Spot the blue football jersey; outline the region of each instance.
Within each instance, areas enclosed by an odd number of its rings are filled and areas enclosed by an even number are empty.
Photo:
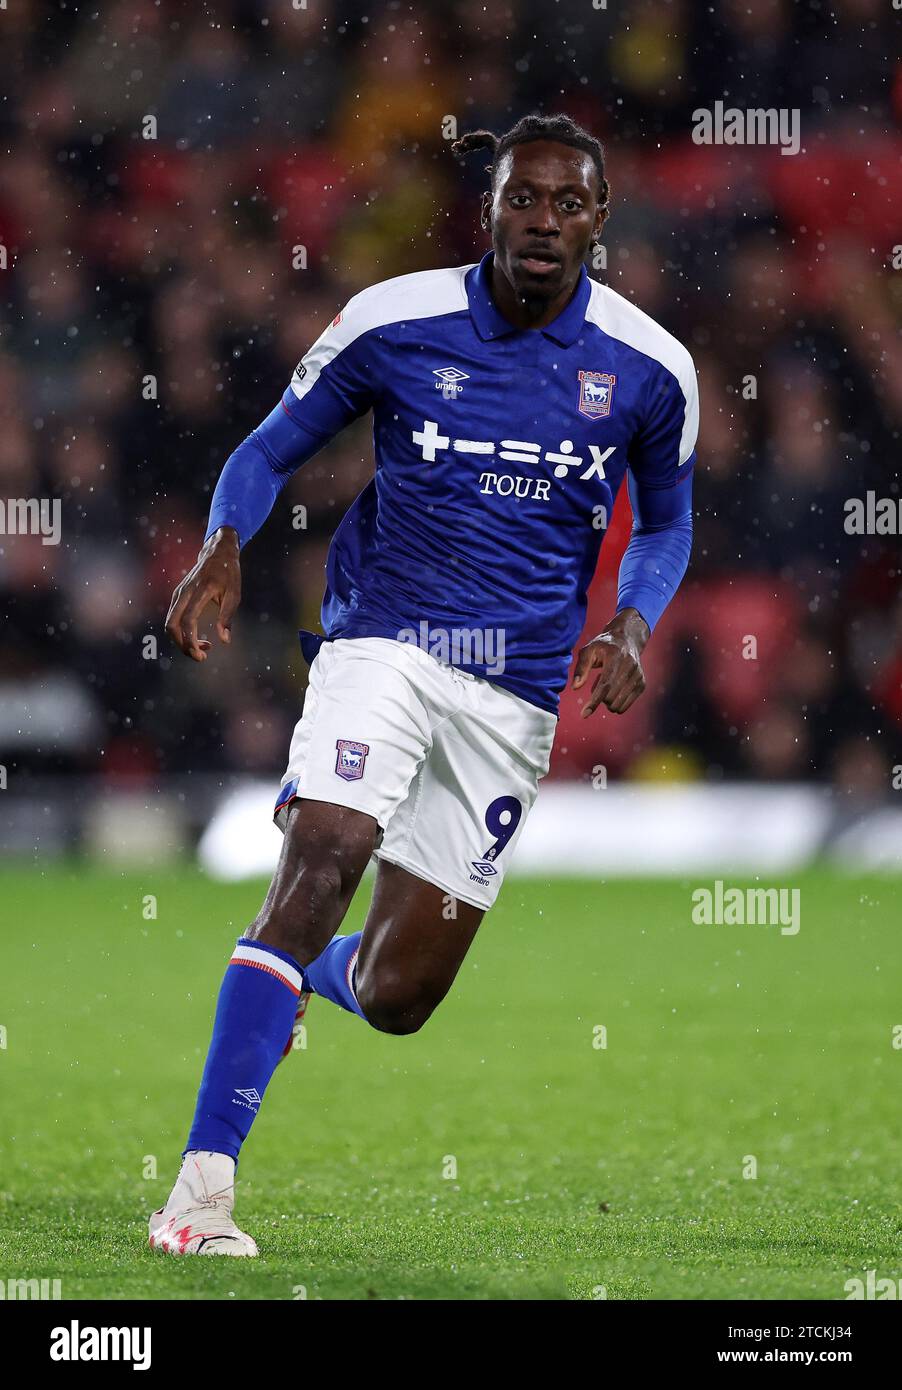
[[[456,631],[493,633],[491,659],[452,659],[530,702],[555,713],[573,649],[585,620],[587,592],[619,487],[628,474],[634,502],[679,485],[694,468],[698,412],[696,377],[690,354],[677,340],[627,300],[581,273],[576,292],[556,320],[543,329],[518,330],[503,317],[490,294],[491,252],[479,264],[409,274],[372,286],[352,298],[299,363],[281,406],[300,433],[289,449],[291,470],[355,418],[373,410],[375,474],[335,531],[328,558],[322,622],[329,639]],[[211,524],[233,523],[214,503]]]

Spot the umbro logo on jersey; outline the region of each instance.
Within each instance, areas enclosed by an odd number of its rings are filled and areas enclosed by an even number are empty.
[[[441,390],[445,399],[452,399],[463,392],[462,382],[469,379],[469,375],[457,368],[449,366],[439,369],[434,369],[432,374],[439,378],[435,385],[437,390]]]
[[[256,1088],[244,1089],[240,1089],[236,1088],[236,1094],[241,1097],[246,1101],[258,1106],[262,1102],[262,1097]]]
[[[608,417],[611,413],[613,393],[617,378],[612,374],[594,371],[579,371],[578,376],[580,385],[578,409],[581,414],[591,419]]]

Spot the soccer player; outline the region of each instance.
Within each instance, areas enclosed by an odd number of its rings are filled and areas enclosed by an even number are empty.
[[[262,909],[234,948],[218,998],[212,1037],[181,1170],[166,1206],[150,1218],[150,1246],[175,1254],[255,1255],[258,1247],[233,1221],[234,1174],[239,1152],[310,995],[323,996],[380,1030],[401,1035],[419,1030],[448,991],[501,880],[549,763],[559,699],[586,613],[586,595],[617,492],[626,477],[635,523],[620,571],[616,614],[577,655],[572,687],[590,686],[582,713],[627,711],[645,687],[640,653],[686,570],[691,544],[691,483],[698,412],[695,371],[687,349],[638,308],[588,277],[584,263],[607,217],[609,192],[600,143],[568,118],[528,116],[499,138],[480,130],[456,142],[457,154],[488,148],[493,156],[481,216],[492,247],[478,264],[404,275],[364,290],[349,301],[303,358],[278,406],[228,459],[214,493],[207,534],[196,564],[175,590],[166,629],[187,657],[203,662],[212,644],[197,629],[208,603],[218,605],[216,633],[227,644],[240,595],[240,548],[261,528],[287,478],[352,420],[373,410],[376,471],[335,532],[327,562],[322,637],[303,635],[310,681],[274,814],[284,836],[279,863]],[[338,931],[365,867],[373,855],[378,862],[373,896],[362,932]]]

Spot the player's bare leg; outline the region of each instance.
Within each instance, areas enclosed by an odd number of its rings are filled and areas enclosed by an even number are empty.
[[[375,845],[379,828],[373,817],[356,810],[323,802],[297,799],[291,807],[279,862],[264,903],[247,936],[291,954],[304,967],[318,956],[340,927]]]
[[[417,1031],[448,992],[483,917],[483,910],[456,899],[449,915],[449,896],[443,889],[388,861],[380,860],[371,903],[363,930],[348,936],[337,935],[379,831],[374,820],[363,813],[323,803],[297,801],[291,808],[282,856],[266,900],[248,936],[290,954],[305,970],[305,980],[319,993],[359,1015],[381,1032],[406,1033]]]
[[[449,897],[446,891],[392,863],[380,860],[372,903],[363,929],[356,969],[356,994],[367,1022],[381,1031],[403,1035],[417,1031],[447,994],[484,916],[483,910],[454,899],[454,915],[448,916]]]
[[[401,1034],[417,1031],[447,994],[485,913],[482,909],[454,899],[452,916],[448,912],[449,897],[445,890],[384,859],[379,862],[373,896],[362,933],[336,938],[379,832],[375,820],[364,813],[324,803],[297,800],[291,808],[282,855],[265,902],[248,936],[286,952],[305,968],[316,962],[304,975],[315,980],[329,946],[343,957],[337,993],[327,995],[345,1008],[350,1006],[377,1030]]]
[[[283,851],[266,899],[247,936],[286,951],[303,966],[314,960],[339,929],[378,835],[378,826],[372,817],[358,811],[329,803],[297,800],[290,806]],[[305,989],[300,994],[292,1032],[283,1050],[283,1058],[291,1052],[296,1032],[303,1023],[312,991]]]

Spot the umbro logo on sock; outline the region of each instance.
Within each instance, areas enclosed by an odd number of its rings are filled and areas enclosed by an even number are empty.
[[[257,1106],[261,1103],[262,1098],[256,1088],[244,1089],[240,1089],[236,1088],[236,1094],[252,1104]]]

